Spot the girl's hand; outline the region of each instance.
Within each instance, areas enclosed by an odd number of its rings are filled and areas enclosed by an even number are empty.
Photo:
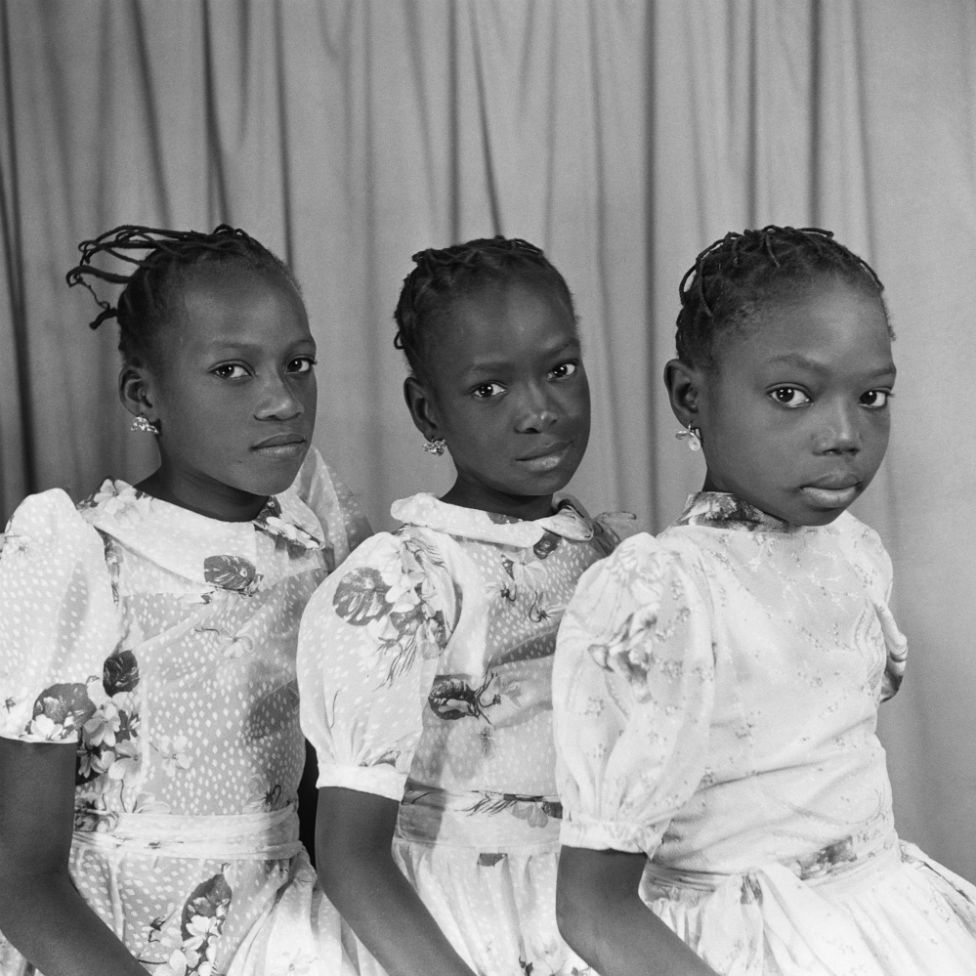
[[[73,743],[25,743],[0,737],[0,931],[35,966],[49,976],[147,976],[121,942],[84,901],[72,883],[67,867],[73,829],[76,749]]]
[[[475,976],[448,941],[414,889],[396,865],[392,855],[392,845],[399,803],[385,797],[343,788],[326,787],[319,790],[315,842],[317,870],[324,891],[352,929],[390,976]]]
[[[716,976],[715,972],[646,906],[639,896],[639,886],[646,860],[645,854],[606,850],[594,850],[564,846],[561,850],[557,886],[557,917],[561,933],[571,947],[602,976]]]

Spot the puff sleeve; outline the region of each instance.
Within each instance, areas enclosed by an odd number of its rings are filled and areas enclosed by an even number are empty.
[[[32,742],[77,742],[83,725],[94,714],[96,700],[102,697],[103,662],[111,655],[122,633],[100,535],[81,517],[64,491],[53,490],[29,497],[18,507],[0,540],[0,694],[0,736]]]
[[[564,814],[560,841],[568,846],[654,854],[673,815],[691,798],[705,771],[715,676],[708,608],[691,576],[681,567],[679,558],[661,547],[649,534],[639,534],[623,542],[611,556],[589,568],[581,578],[561,624],[554,663],[554,728],[559,764],[557,773]]]
[[[450,637],[460,609],[460,593],[432,544],[401,534],[380,533],[367,540],[315,592],[304,613],[299,637],[298,668],[302,728],[317,753],[319,772],[316,785],[344,787],[400,800],[422,730],[423,710],[437,671],[438,661]]]

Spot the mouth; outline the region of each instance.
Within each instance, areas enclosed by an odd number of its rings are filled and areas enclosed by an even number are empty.
[[[264,439],[252,447],[252,451],[262,455],[285,459],[294,458],[303,454],[307,449],[308,443],[306,437],[297,433],[280,433]]]
[[[570,449],[571,445],[564,442],[536,451],[531,454],[517,458],[518,463],[534,472],[545,472],[553,470],[560,466]]]
[[[800,487],[801,494],[815,507],[825,509],[842,509],[848,507],[858,496],[862,489],[861,482],[852,479],[850,475],[845,475],[829,478],[825,478],[813,483]]]

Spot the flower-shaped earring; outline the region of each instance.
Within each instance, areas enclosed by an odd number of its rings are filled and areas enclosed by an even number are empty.
[[[438,438],[427,438],[424,443],[423,450],[430,455],[435,456],[440,456],[444,454],[446,446],[445,440]]]
[[[137,415],[133,420],[130,426],[131,431],[150,433],[156,435],[160,434],[158,426],[150,421],[142,415]]]
[[[689,424],[687,427],[680,430],[675,434],[676,439],[681,440],[687,440],[687,445],[690,451],[697,452],[701,450],[701,438],[700,429]]]

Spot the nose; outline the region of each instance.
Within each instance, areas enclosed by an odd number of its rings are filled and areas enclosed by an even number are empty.
[[[304,411],[304,405],[301,398],[297,396],[288,377],[274,373],[265,379],[261,389],[255,413],[256,417],[263,419],[288,420],[301,415]]]
[[[543,386],[535,384],[526,392],[515,428],[520,432],[533,433],[540,433],[552,427],[558,421],[558,413],[547,389]]]
[[[814,433],[814,446],[817,453],[828,454],[852,454],[861,451],[862,441],[859,423],[860,417],[857,407],[844,404],[834,408],[824,420],[822,426]]]

